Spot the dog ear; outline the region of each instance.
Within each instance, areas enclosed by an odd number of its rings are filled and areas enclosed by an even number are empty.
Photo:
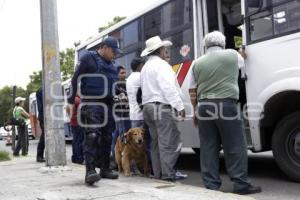
[[[124,142],[125,144],[129,142],[131,139],[131,131],[130,130],[125,133],[124,134]]]

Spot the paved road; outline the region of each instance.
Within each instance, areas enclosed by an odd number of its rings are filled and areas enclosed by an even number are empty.
[[[263,193],[257,194],[252,196],[258,200],[300,200],[300,184],[289,181],[277,166],[274,160],[271,151],[270,152],[257,154],[250,153],[249,158],[249,169],[250,177],[252,181],[255,185],[259,185],[263,188]],[[199,158],[189,149],[185,149],[181,155],[179,159],[178,168],[183,172],[188,174],[189,178],[180,182],[187,185],[199,186],[203,187],[201,179]],[[230,180],[225,174],[224,160],[221,155],[221,175],[223,180],[223,184],[221,190],[225,192],[228,192],[232,190],[232,186]],[[37,140],[33,141],[30,141],[30,147],[29,154],[34,155],[36,154],[36,150]],[[71,149],[71,145],[69,143],[67,146],[67,152],[68,162],[70,162]],[[10,147],[5,147],[4,142],[0,140],[0,150],[5,149],[10,150]]]
[[[261,186],[263,190],[263,193],[257,194],[251,196],[259,200],[300,200],[300,183],[291,182],[280,170],[277,166],[271,152],[257,154],[249,153],[249,175],[253,184]],[[203,186],[200,173],[200,162],[198,157],[191,151],[187,151],[180,156],[179,163],[179,169],[188,174],[189,178],[181,182],[185,184],[197,186]],[[228,177],[225,172],[225,166],[223,157],[221,155],[221,175],[223,182],[221,190],[225,192],[228,192],[232,190],[232,185]]]

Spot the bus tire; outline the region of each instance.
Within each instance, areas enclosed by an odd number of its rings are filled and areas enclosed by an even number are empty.
[[[296,135],[300,134],[300,112],[296,112],[289,115],[283,118],[276,127],[274,133],[272,137],[272,149],[274,157],[280,169],[292,180],[296,182],[300,182],[300,159],[299,155],[297,155],[294,147]]]

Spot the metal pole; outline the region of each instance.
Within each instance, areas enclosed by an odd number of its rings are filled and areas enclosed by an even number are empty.
[[[12,139],[11,137],[12,141],[12,151],[16,150],[15,149],[15,141],[16,139],[15,126],[12,126],[12,137],[11,135]],[[12,107],[14,110],[15,105],[16,91],[16,86],[13,86],[13,90],[12,97],[13,101],[12,99]]]
[[[63,103],[61,83],[61,76],[59,62],[58,30],[57,25],[57,9],[56,0],[40,0],[41,25],[42,45],[43,71],[43,94],[44,116],[45,138],[45,142],[46,166],[61,166],[66,165],[66,158],[65,141],[63,121]]]

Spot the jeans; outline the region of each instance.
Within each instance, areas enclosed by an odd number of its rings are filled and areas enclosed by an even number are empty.
[[[240,115],[238,112],[238,107],[235,101],[228,99],[223,100],[210,100],[200,101],[198,111],[198,117],[200,117],[198,124],[201,150],[200,157],[202,178],[205,186],[209,189],[218,190],[221,185],[221,180],[219,174],[219,153],[221,145],[223,146],[226,168],[232,182],[234,182],[234,188],[238,190],[243,189],[249,186],[248,174],[247,151],[247,147],[244,129]]]
[[[131,123],[130,120],[119,120],[117,121],[116,122],[116,128],[114,132],[113,131],[112,136],[111,153],[113,158],[115,158],[115,155],[114,150],[115,146],[118,136],[123,136],[124,133],[128,131],[131,127]]]

